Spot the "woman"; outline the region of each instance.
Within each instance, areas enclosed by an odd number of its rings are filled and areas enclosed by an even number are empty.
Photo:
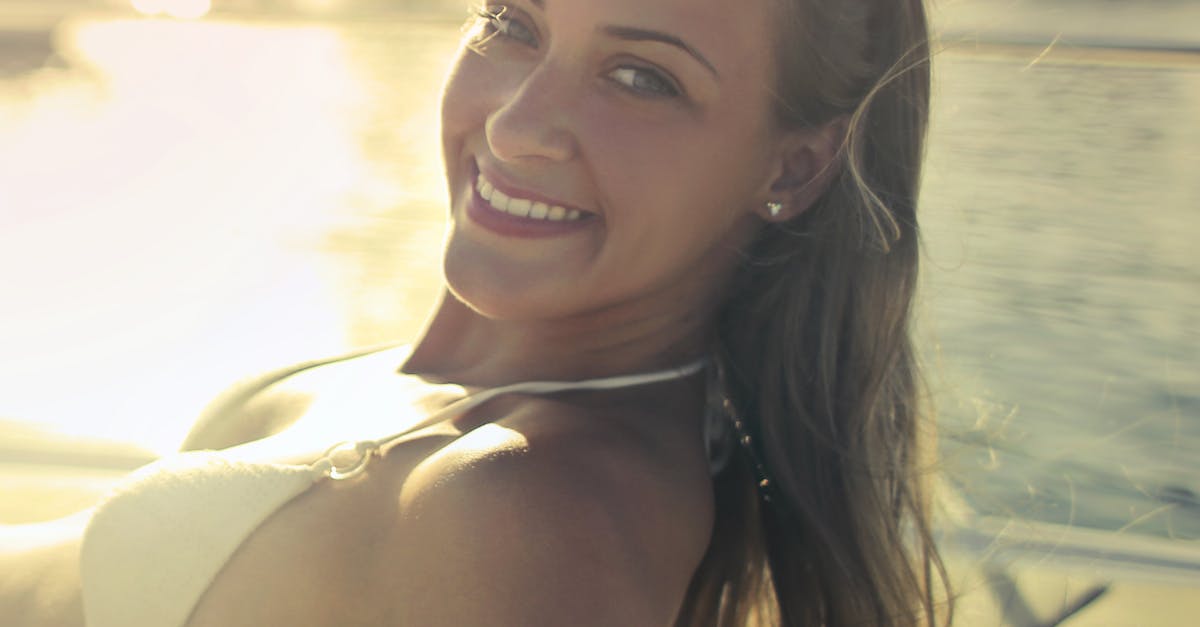
[[[192,453],[146,471],[96,513],[83,544],[83,600],[89,624],[270,625],[905,625],[935,622],[934,571],[941,567],[929,535],[919,458],[915,371],[907,326],[917,263],[916,194],[928,93],[927,38],[920,0],[757,0],[733,5],[715,0],[517,0],[486,6],[472,27],[445,89],[442,118],[451,223],[445,254],[446,293],[414,347],[301,366],[231,392],[191,433],[188,448],[221,448],[276,434],[217,456]],[[27,550],[6,565],[10,589],[22,590],[26,624],[80,624],[78,539]],[[393,436],[371,439],[357,424],[386,424]],[[346,438],[364,440],[323,454],[301,453]]]

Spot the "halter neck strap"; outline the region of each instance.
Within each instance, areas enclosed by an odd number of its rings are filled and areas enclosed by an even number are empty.
[[[377,455],[389,444],[407,435],[443,421],[455,413],[462,413],[499,396],[516,393],[545,394],[578,390],[605,390],[632,387],[685,378],[702,370],[708,362],[705,358],[677,367],[651,372],[596,378],[577,381],[526,381],[480,391],[457,400],[434,412],[426,418],[400,432],[379,439],[340,443],[328,449],[322,457],[311,465],[321,474],[335,480],[347,479],[362,473],[372,457]]]

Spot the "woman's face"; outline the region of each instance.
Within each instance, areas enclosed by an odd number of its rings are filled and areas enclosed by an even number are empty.
[[[777,146],[769,91],[774,71],[767,1],[705,0],[514,0],[485,6],[496,18],[478,20],[446,84],[443,103],[443,144],[451,201],[452,225],[444,261],[447,280],[457,296],[487,316],[510,319],[544,320],[624,307],[670,314],[710,306],[736,256],[761,223],[754,212],[766,200]]]

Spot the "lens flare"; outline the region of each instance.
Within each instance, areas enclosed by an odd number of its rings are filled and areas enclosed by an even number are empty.
[[[161,14],[165,12],[164,6],[167,0],[131,0],[131,5],[134,10],[144,15],[152,16]]]
[[[142,15],[151,16],[165,15],[180,19],[198,19],[207,15],[212,9],[212,0],[130,0],[132,8]]]

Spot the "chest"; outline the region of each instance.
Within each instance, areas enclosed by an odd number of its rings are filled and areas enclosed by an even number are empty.
[[[403,515],[397,497],[413,468],[456,438],[455,434],[436,427],[401,441],[384,459],[375,459],[364,474],[345,481],[321,480],[274,512],[242,542],[197,602],[187,626],[192,627],[284,624],[295,627],[343,625],[385,625],[397,600],[388,580],[397,560],[404,561],[393,540],[403,525]]]
[[[378,575],[383,561],[394,557],[387,540],[397,529],[399,512],[396,497],[413,466],[461,435],[452,419],[403,437],[390,448],[385,459],[376,459],[365,474],[347,481],[322,480],[273,512],[243,540],[199,599],[187,624],[193,627],[213,625],[380,625],[389,612],[389,593]],[[301,407],[276,434],[228,450],[228,456],[252,462],[268,461],[307,465],[337,442],[378,439],[403,431],[464,395],[458,386],[431,386],[419,381],[388,381],[386,386],[374,381],[299,381],[264,391],[263,397],[303,398]]]

